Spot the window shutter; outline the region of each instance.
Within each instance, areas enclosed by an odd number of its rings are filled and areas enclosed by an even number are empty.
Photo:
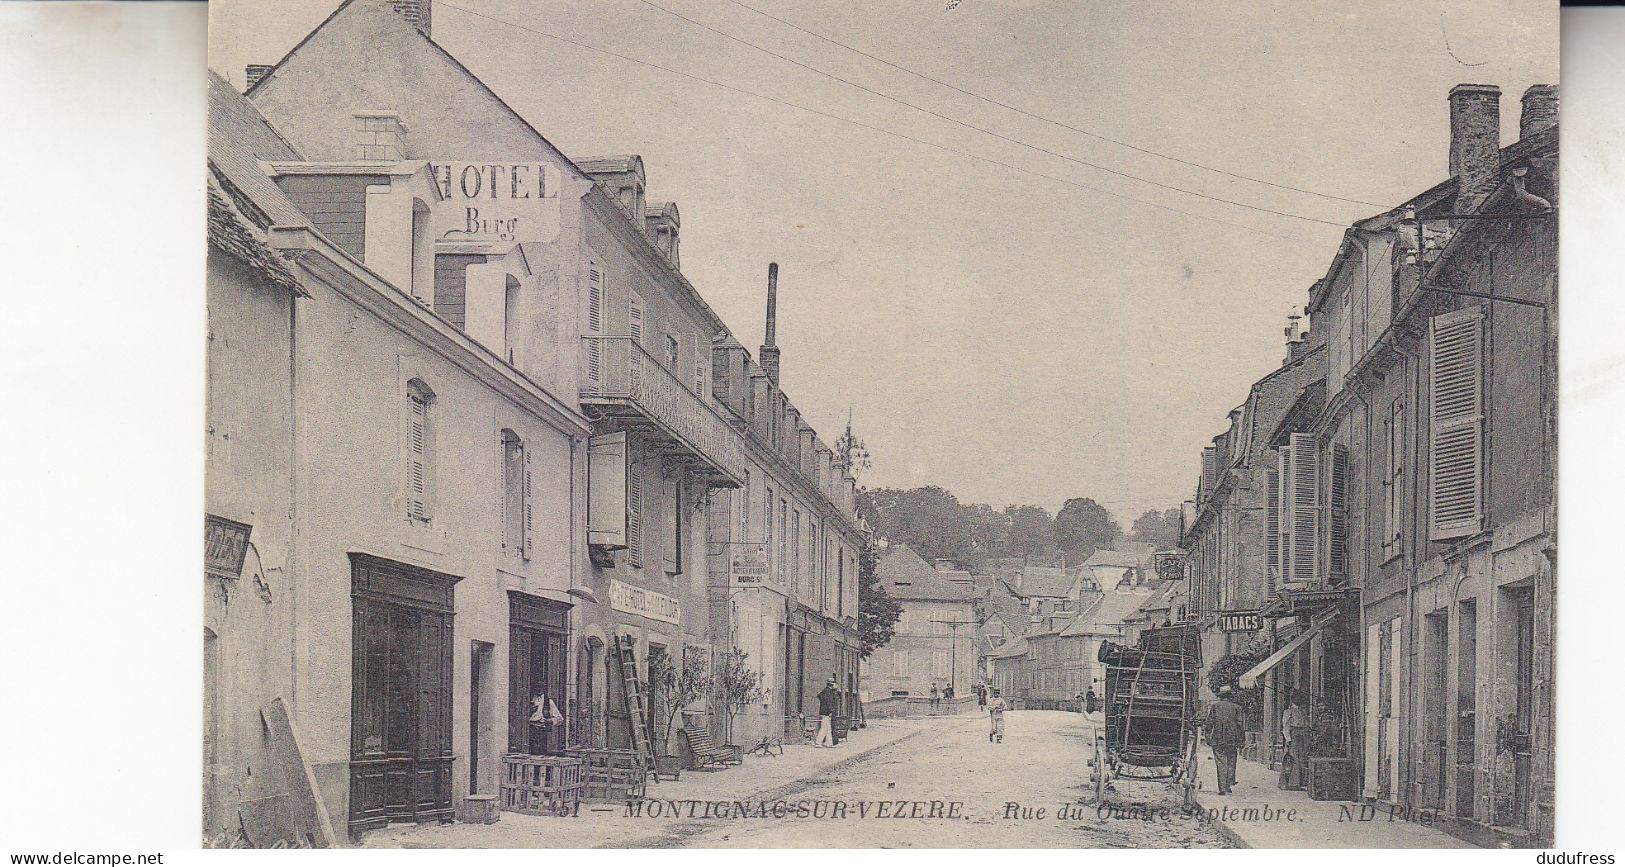
[[[1205,499],[1210,496],[1216,482],[1217,466],[1216,446],[1208,446],[1203,449],[1201,460],[1201,498]]]
[[[641,345],[644,340],[644,320],[645,310],[643,300],[635,294],[631,294],[629,305],[629,333],[635,342]]]
[[[1311,582],[1315,581],[1319,538],[1319,459],[1318,446],[1313,434],[1293,433],[1290,437],[1290,475],[1283,476],[1283,485],[1289,495],[1290,517],[1290,545],[1286,551],[1287,569],[1283,577],[1294,582]]]
[[[592,437],[589,442],[588,455],[588,540],[590,544],[622,549],[628,545],[628,466],[627,433],[619,432]]]
[[[604,286],[603,273],[596,263],[588,262],[588,296],[587,329],[591,335],[600,335],[603,331]],[[602,370],[602,348],[599,340],[591,338],[588,342],[587,361],[587,375],[589,380],[596,381],[600,378]]]
[[[693,379],[695,393],[703,399],[705,395],[706,371],[705,359],[702,355],[702,347],[698,335],[691,335],[690,341],[692,349]]]
[[[630,565],[642,567],[643,563],[642,529],[643,517],[643,477],[639,467],[635,463],[629,461],[627,468],[626,544],[629,550]]]
[[[1474,307],[1434,317],[1430,324],[1430,404],[1431,426],[1430,453],[1430,537],[1437,541],[1474,534],[1482,530],[1482,359],[1483,307]]]
[[[1333,444],[1331,450],[1331,462],[1328,501],[1328,544],[1329,578],[1336,584],[1348,576],[1348,548],[1347,491],[1349,468],[1349,453],[1345,445]]]
[[[409,517],[422,520],[427,518],[427,424],[428,400],[423,396],[412,392],[409,396],[407,491],[407,512]]]
[[[1267,557],[1266,594],[1267,598],[1274,598],[1278,579],[1281,573],[1281,538],[1280,483],[1281,475],[1278,469],[1266,471],[1266,543]]]
[[[534,508],[532,454],[529,448],[521,446],[521,451],[523,458],[523,537],[522,554],[525,559],[530,559],[534,551]]]
[[[1397,554],[1402,532],[1402,479],[1404,475],[1407,435],[1405,425],[1405,412],[1403,403],[1397,399],[1391,406],[1389,425],[1389,465],[1387,475],[1387,508],[1384,543],[1390,550],[1390,554]]]

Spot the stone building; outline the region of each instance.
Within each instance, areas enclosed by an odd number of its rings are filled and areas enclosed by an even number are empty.
[[[903,611],[890,641],[873,652],[868,661],[868,685],[872,695],[865,712],[876,717],[923,711],[933,686],[940,692],[953,685],[957,702],[973,701],[979,661],[975,591],[969,580],[955,582],[926,562],[905,543],[888,546],[876,567],[877,578],[889,595],[900,603]]]

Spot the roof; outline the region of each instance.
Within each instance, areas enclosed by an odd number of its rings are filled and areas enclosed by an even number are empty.
[[[251,219],[263,217],[266,225],[307,225],[309,220],[258,165],[260,160],[303,160],[302,155],[277,132],[250,102],[217,73],[211,70],[208,74],[208,161],[210,166],[228,185],[228,191],[246,198],[251,210],[258,210],[258,214],[243,214]]]
[[[592,157],[575,160],[575,164],[584,172],[590,175],[609,174],[619,174],[631,172],[643,175],[644,171],[643,164],[640,156],[634,154],[602,157]]]
[[[1020,569],[1017,576],[1018,585],[1011,588],[1014,594],[1024,597],[1067,597],[1076,579],[1062,567],[1027,566]]]
[[[1144,604],[1157,594],[1112,592],[1103,594],[1096,604],[1079,616],[1060,633],[1066,637],[1086,635],[1116,634],[1124,620],[1134,614]]]
[[[1009,658],[1025,656],[1028,650],[1028,644],[1024,637],[1019,636],[1006,642],[987,654],[991,658]]]
[[[945,579],[906,544],[896,544],[889,547],[878,563],[876,569],[877,578],[891,597],[900,600],[963,602],[973,601],[974,596],[970,589]]]
[[[1152,564],[1152,558],[1149,552],[1141,553],[1111,550],[1097,550],[1082,564],[1087,567],[1104,566],[1134,568],[1149,568]]]

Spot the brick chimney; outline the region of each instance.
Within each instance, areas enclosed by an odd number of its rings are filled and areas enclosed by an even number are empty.
[[[1455,213],[1467,213],[1472,211],[1492,187],[1499,170],[1500,130],[1500,88],[1494,85],[1472,84],[1458,84],[1449,91],[1450,128],[1449,173],[1459,181]]]
[[[272,71],[274,65],[262,64],[249,64],[245,66],[246,83],[245,92],[252,89],[264,78]]]
[[[1555,85],[1533,85],[1522,95],[1519,135],[1521,139],[1556,125],[1559,117],[1559,88]]]
[[[777,386],[780,370],[780,351],[775,342],[776,332],[776,306],[778,271],[778,263],[770,263],[768,271],[768,282],[765,333],[764,341],[759,352],[759,363],[771,381]]]
[[[386,0],[391,9],[405,18],[427,37],[431,37],[432,0]]]

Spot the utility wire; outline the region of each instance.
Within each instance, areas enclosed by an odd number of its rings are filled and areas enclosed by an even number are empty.
[[[1017,107],[977,92],[971,91],[872,54],[751,6],[738,0],[728,0],[734,5],[876,62],[959,93],[1031,118],[1099,140],[1135,151],[1195,168],[1271,187],[1343,202],[1387,209],[1387,205],[1350,198],[1270,181],[1208,165],[1139,146],[1072,125],[1062,121]]]
[[[1127,179],[1217,202],[1307,222],[1342,227],[1347,223],[1327,220],[1240,202],[1148,179],[1032,144],[998,132],[912,103],[820,69],[688,17],[648,0],[638,0],[643,4],[677,18],[705,30],[822,76],[900,105],[1019,146]]]
[[[955,147],[941,144],[785,100],[602,48],[583,42],[485,14],[441,0],[436,8],[450,8],[473,16],[597,53],[685,78],[728,91],[759,99],[939,150],[995,165],[1025,174],[1155,208],[1259,234],[1291,241],[1306,241],[1303,237],[1276,233],[1242,223],[1234,222],[1123,194],[1004,162]]]

